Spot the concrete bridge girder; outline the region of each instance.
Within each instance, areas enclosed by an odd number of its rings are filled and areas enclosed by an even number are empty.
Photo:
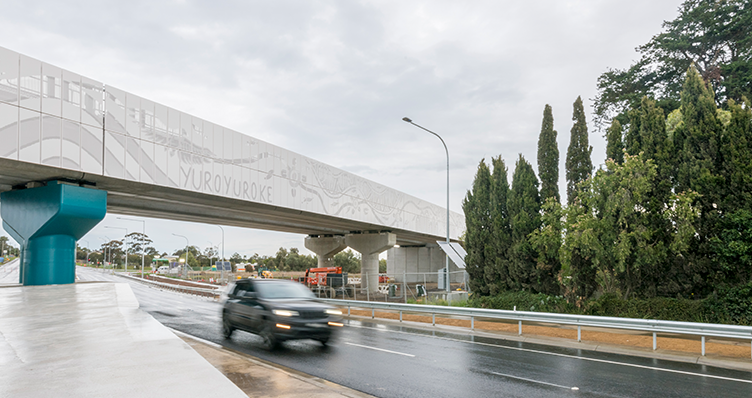
[[[346,235],[345,240],[348,246],[361,254],[361,276],[362,286],[370,292],[378,291],[379,254],[396,245],[397,235],[393,233],[383,232],[385,233],[373,233],[351,234]]]

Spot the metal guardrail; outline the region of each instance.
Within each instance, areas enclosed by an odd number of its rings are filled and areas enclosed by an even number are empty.
[[[471,330],[474,330],[475,319],[497,319],[518,321],[518,334],[522,335],[523,322],[556,324],[577,326],[577,340],[581,342],[581,327],[592,327],[639,331],[653,333],[653,350],[657,349],[657,333],[700,336],[702,343],[702,355],[705,356],[705,343],[706,337],[752,340],[752,327],[746,326],[685,322],[644,319],[609,317],[503,310],[412,304],[405,304],[334,299],[319,299],[330,304],[348,308],[348,316],[352,307],[359,308],[371,308],[373,318],[375,310],[398,311],[402,322],[402,312],[411,313],[432,314],[432,324],[435,325],[435,314],[469,318],[471,322]]]
[[[218,288],[214,289],[204,288],[200,288],[189,286],[185,286],[174,284],[154,281],[124,274],[115,274],[118,276],[132,280],[141,283],[149,285],[157,286],[163,289],[185,293],[198,295],[206,297],[218,298],[222,293],[222,289]]]

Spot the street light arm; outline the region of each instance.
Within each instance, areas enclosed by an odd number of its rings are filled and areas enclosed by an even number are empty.
[[[185,262],[186,267],[188,264],[188,254],[189,242],[188,238],[182,235],[177,234],[173,233],[174,236],[176,236],[184,238],[186,240],[185,257],[186,257]]]
[[[423,130],[432,134],[438,138],[439,138],[443,145],[444,146],[447,158],[447,165],[449,165],[449,155],[447,145],[446,145],[444,140],[436,133],[415,123],[410,119],[406,117],[403,120]]]
[[[447,146],[443,139],[436,133],[415,123],[408,117],[403,117],[402,120],[436,136],[442,143],[445,149],[447,160],[447,182],[446,187],[447,191],[446,220],[446,241],[448,245],[450,242],[450,228],[449,191],[449,155]],[[448,293],[450,290],[450,281],[451,279],[449,273],[449,258],[447,255],[446,260],[446,289]]]

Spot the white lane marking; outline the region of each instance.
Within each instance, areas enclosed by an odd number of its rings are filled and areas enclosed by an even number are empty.
[[[570,387],[541,381],[530,379],[520,377],[511,375],[494,372],[489,372],[489,373],[500,376],[508,378],[516,379],[534,383],[542,384],[555,387],[572,390],[577,391],[580,389],[577,387]]]
[[[400,355],[411,357],[415,357],[415,355],[404,353],[388,350],[374,347],[357,344],[348,342],[345,342],[345,344],[353,346],[380,351]]]
[[[643,365],[625,363],[600,359],[594,358],[581,357],[572,355],[556,353],[516,347],[511,347],[488,343],[477,342],[434,336],[427,336],[443,340],[466,343],[474,344],[505,349],[555,356],[594,362],[611,364],[631,367],[671,373],[681,374],[700,377],[711,378],[720,380],[735,381],[745,383],[752,384],[752,380],[741,379],[691,372],[654,367]],[[376,330],[380,330],[375,328],[350,324],[347,326]],[[413,335],[417,335],[412,333],[397,331],[391,332]]]

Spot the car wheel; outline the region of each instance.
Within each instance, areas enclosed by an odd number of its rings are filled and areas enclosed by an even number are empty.
[[[229,320],[226,316],[223,316],[222,333],[225,339],[229,339],[235,329],[231,324]]]
[[[274,335],[271,322],[267,321],[259,335],[262,339],[264,348],[268,350],[272,350],[278,346],[278,342]]]
[[[324,347],[328,346],[329,341],[329,337],[327,337],[325,338],[319,339],[319,341]]]

